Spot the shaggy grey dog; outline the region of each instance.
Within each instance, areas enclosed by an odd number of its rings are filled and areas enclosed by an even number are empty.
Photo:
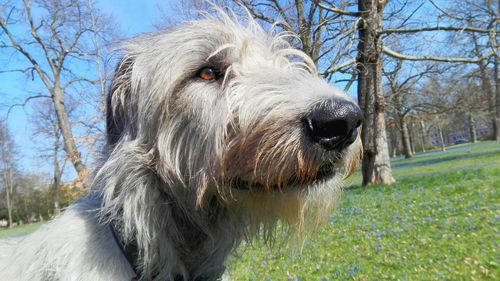
[[[124,56],[116,71],[108,98],[107,141],[102,163],[95,170],[90,194],[74,203],[59,217],[28,236],[0,243],[0,280],[122,281],[127,280],[218,280],[224,274],[226,257],[243,239],[259,235],[271,237],[278,221],[300,233],[309,229],[328,213],[346,173],[350,173],[359,160],[361,148],[357,130],[361,122],[361,111],[349,97],[320,78],[311,59],[301,52],[291,47],[287,40],[290,34],[276,34],[265,32],[252,18],[242,25],[233,17],[219,11],[217,16],[187,23],[172,30],[138,37],[124,46]]]

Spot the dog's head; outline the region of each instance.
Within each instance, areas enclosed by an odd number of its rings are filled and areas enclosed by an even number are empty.
[[[251,219],[282,218],[292,223],[300,223],[310,208],[315,215],[326,212],[345,174],[351,173],[359,159],[361,150],[358,129],[362,121],[361,111],[351,98],[319,77],[313,62],[306,54],[291,47],[287,40],[291,34],[274,34],[266,32],[252,19],[245,25],[220,11],[218,16],[192,22],[168,31],[138,37],[125,45],[125,55],[116,72],[109,96],[107,126],[108,144],[111,148],[132,142],[147,153],[147,167],[160,177],[171,194],[192,194],[191,201],[198,206],[203,206],[207,199],[216,197],[230,208],[250,210]]]

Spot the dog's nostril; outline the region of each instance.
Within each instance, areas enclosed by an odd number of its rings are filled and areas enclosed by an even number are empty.
[[[347,123],[343,120],[337,120],[329,121],[331,120],[322,121],[324,120],[316,121],[312,120],[311,122],[312,126],[310,128],[314,138],[320,138],[328,138],[326,139],[337,137],[342,137],[346,135],[348,131]]]
[[[355,141],[358,136],[358,130],[355,128],[350,131],[348,136],[345,141],[346,145],[349,145],[355,142]]]

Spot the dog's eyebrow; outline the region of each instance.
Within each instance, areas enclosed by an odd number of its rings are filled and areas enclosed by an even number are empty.
[[[217,53],[217,54],[209,56],[205,61],[205,63],[200,67],[206,67],[208,66],[213,67],[220,71],[224,71],[228,68],[231,63],[228,59],[228,55],[221,53]]]
[[[223,44],[223,45],[219,47],[209,55],[208,59],[212,58],[213,57],[218,56],[220,54],[224,54],[222,53],[226,51],[227,50],[232,48],[236,48],[236,46],[235,44],[231,44],[227,43],[228,44]]]

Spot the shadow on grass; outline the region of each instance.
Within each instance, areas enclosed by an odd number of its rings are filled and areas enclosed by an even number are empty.
[[[480,157],[500,153],[500,150],[494,150],[496,151],[473,152],[455,155],[445,156],[446,157],[419,159],[412,159],[408,161],[403,161],[393,162],[392,165],[393,168],[398,169],[414,167],[418,167],[437,164],[445,162],[458,160],[465,159],[473,157]]]

